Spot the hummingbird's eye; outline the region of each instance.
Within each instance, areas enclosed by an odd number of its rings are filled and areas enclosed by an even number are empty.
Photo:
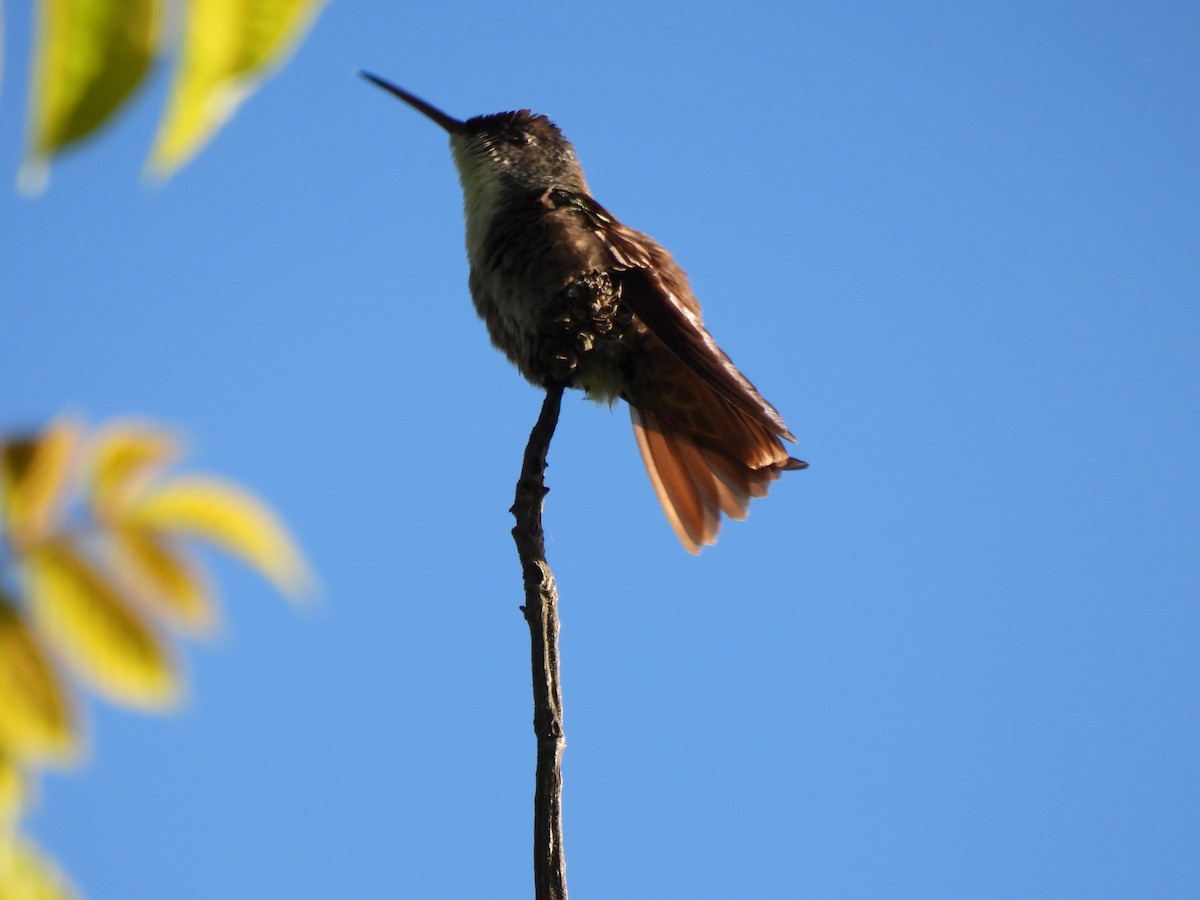
[[[528,146],[534,143],[534,139],[532,135],[526,132],[519,132],[509,137],[507,142],[515,146]]]

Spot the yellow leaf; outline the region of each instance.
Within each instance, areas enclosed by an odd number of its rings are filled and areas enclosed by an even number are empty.
[[[10,831],[0,833],[0,900],[74,900],[78,895],[59,869],[22,835]]]
[[[0,745],[0,833],[10,830],[19,817],[25,804],[25,783],[23,774],[16,760]]]
[[[167,112],[161,125],[150,160],[151,170],[164,177],[188,161],[228,118],[266,75],[285,60],[321,7],[323,0],[188,0],[183,49],[174,79]]]
[[[13,518],[13,496],[18,490],[18,486],[25,478],[32,464],[34,455],[40,441],[40,434],[35,433],[6,438],[0,445],[0,487],[3,493],[5,525]]]
[[[156,635],[93,564],[62,541],[49,543],[29,554],[24,565],[31,603],[41,629],[75,672],[100,692],[114,701],[145,708],[164,708],[177,700],[179,686],[171,660]]]
[[[113,542],[115,560],[125,581],[130,584],[145,607],[171,624],[193,635],[210,632],[216,617],[210,589],[198,567],[181,550],[148,529],[128,526],[115,529],[110,536]]]
[[[145,492],[128,509],[128,522],[152,529],[200,537],[243,559],[287,594],[298,597],[310,588],[310,578],[306,564],[283,525],[265,505],[250,493],[228,482],[212,478],[193,476],[178,478]]]
[[[136,422],[115,422],[99,430],[92,442],[88,470],[93,506],[102,517],[115,516],[133,494],[165,466],[173,462],[181,455],[180,440],[171,431]]]
[[[28,762],[63,761],[77,750],[77,732],[72,708],[60,679],[14,606],[0,593],[0,746],[16,757]]]
[[[44,179],[46,163],[55,153],[87,137],[112,116],[141,83],[158,49],[161,15],[161,0],[40,0],[31,96],[29,149],[21,181],[35,190]]]
[[[24,548],[48,537],[56,524],[62,501],[70,484],[71,466],[82,428],[78,420],[63,416],[51,424],[39,436],[8,441],[0,449],[0,464],[3,468],[6,503],[6,518],[16,548]]]

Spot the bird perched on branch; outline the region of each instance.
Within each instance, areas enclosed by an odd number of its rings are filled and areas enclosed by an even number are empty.
[[[706,330],[686,275],[660,243],[620,222],[592,198],[573,147],[549,118],[523,110],[459,120],[374,74],[363,76],[423,113],[448,132],[465,199],[466,237],[472,298],[492,340],[529,381],[541,387],[556,382],[584,390],[590,399],[611,403],[620,397],[629,405],[635,437],[654,490],[675,533],[689,553],[715,543],[722,515],[744,519],[750,499],[764,496],[781,472],[808,466],[789,455],[780,438],[795,441],[778,412],[739,371]]]

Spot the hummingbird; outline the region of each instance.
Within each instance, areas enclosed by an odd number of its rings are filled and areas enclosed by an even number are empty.
[[[609,405],[622,398],[629,406],[636,443],[658,499],[677,538],[693,555],[716,541],[722,518],[745,519],[750,499],[763,497],[782,471],[807,468],[807,463],[791,457],[780,439],[796,441],[777,411],[736,367],[707,331],[687,276],[668,251],[650,237],[621,223],[592,197],[573,146],[549,118],[525,109],[459,120],[377,75],[362,71],[365,78],[419,111],[447,132],[463,191],[470,294],[492,341],[530,382],[542,388],[555,383],[583,390],[587,398]]]

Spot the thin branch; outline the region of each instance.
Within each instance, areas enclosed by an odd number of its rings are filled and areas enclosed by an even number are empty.
[[[530,435],[512,509],[517,523],[512,532],[522,566],[526,604],[521,608],[530,629],[534,713],[533,724],[537,742],[537,752],[534,821],[534,868],[536,900],[567,900],[567,891],[562,838],[561,805],[562,786],[561,763],[565,745],[558,651],[557,587],[545,556],[542,510],[546,489],[544,482],[547,454],[559,417],[563,388],[561,384],[548,386],[539,418]]]

